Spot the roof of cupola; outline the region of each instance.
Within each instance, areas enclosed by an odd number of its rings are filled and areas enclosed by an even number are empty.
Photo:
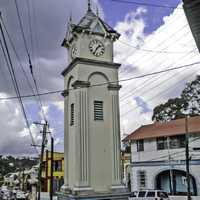
[[[78,24],[73,24],[71,19],[71,17],[68,25],[68,29],[67,34],[62,44],[62,46],[64,46],[69,47],[72,42],[77,35],[74,33],[79,33],[84,32],[92,34],[96,34],[101,35],[104,37],[109,37],[113,39],[114,40],[119,38],[120,36],[120,34],[111,27],[98,16],[98,14],[95,14],[92,10],[90,5],[90,1],[88,0],[88,9],[86,13],[81,19]]]
[[[93,28],[92,24],[93,25],[95,23],[100,22],[103,26],[106,31],[106,32],[110,33],[114,33],[119,35],[115,30],[106,23],[98,16],[91,10],[88,10],[84,17],[83,17],[77,25],[73,25],[75,29],[75,27],[77,27],[87,30],[92,30]]]

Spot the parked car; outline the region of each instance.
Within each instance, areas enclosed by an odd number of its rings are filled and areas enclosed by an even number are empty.
[[[0,199],[5,200],[11,199],[10,198],[10,190],[8,190],[7,186],[2,186],[0,190]]]
[[[132,192],[129,198],[129,200],[170,200],[170,199],[167,193],[163,191],[159,190],[143,190],[139,191],[136,191]]]
[[[17,191],[16,192],[16,199],[19,200],[26,200],[28,195],[29,194],[27,194],[24,192],[19,190]]]

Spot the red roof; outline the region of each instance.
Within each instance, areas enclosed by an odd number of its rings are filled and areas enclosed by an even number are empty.
[[[185,118],[183,118],[181,119],[175,120],[167,122],[156,122],[152,124],[144,125],[139,128],[125,138],[123,141],[136,140],[154,138],[166,136],[181,135],[185,134]],[[200,116],[196,116],[198,117],[194,117],[188,118],[188,127],[189,133],[200,133]]]

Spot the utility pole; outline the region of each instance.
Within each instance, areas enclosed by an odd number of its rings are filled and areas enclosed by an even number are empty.
[[[169,148],[170,150],[170,140],[168,136],[167,139],[167,144],[168,156],[168,160],[170,169],[169,174],[169,183],[170,191],[171,195],[174,195],[174,191],[173,176],[173,172],[171,160],[170,152]]]
[[[53,159],[54,151],[54,139],[52,135],[51,137],[51,166],[50,181],[50,200],[53,200],[53,177],[54,163],[54,157]]]
[[[191,200],[190,184],[190,174],[189,163],[190,165],[189,161],[190,163],[189,150],[189,138],[188,123],[188,117],[186,114],[185,121],[185,148],[186,164],[186,172],[187,188],[187,200]]]
[[[22,170],[22,191],[25,191],[25,177],[24,170],[26,169],[22,168],[23,172]]]
[[[37,189],[38,193],[38,197],[37,200],[40,200],[41,193],[40,195],[41,190],[42,174],[43,161],[44,153],[45,146],[46,142],[46,137],[48,124],[46,121],[44,124],[38,123],[37,122],[34,124],[43,125],[42,138],[42,143],[41,147],[40,160],[38,175],[38,185]]]

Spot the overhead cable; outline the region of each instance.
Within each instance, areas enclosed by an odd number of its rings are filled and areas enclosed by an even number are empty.
[[[0,21],[0,29],[2,36],[6,51],[7,55],[8,56],[4,55],[6,60],[8,57],[9,64],[7,61],[8,65],[7,66],[12,80],[15,91],[16,91],[17,97],[16,97],[19,101],[26,124],[29,134],[31,138],[32,144],[35,145],[34,137],[33,137],[30,127],[29,123],[25,110],[22,100],[19,88],[15,74],[14,68],[12,62],[8,48],[6,40],[4,34],[3,29],[1,23]],[[35,148],[35,149],[38,154],[37,148]],[[3,50],[3,45],[2,48]],[[2,42],[1,43],[2,45]]]
[[[166,5],[156,4],[149,3],[139,2],[127,0],[112,0],[110,1],[119,3],[132,4],[145,6],[152,7],[164,8],[169,9],[178,9],[183,10],[183,9],[182,7],[178,7]]]
[[[154,72],[137,76],[132,77],[124,79],[118,80],[120,81],[115,81],[105,82],[88,86],[89,87],[96,87],[105,85],[121,83],[121,82],[125,82],[130,81],[136,79],[140,79],[145,77],[152,76],[163,73],[180,69],[192,67],[196,65],[200,64],[200,60],[199,62],[196,62],[185,65],[183,65],[176,67],[171,68],[164,70]],[[38,95],[41,96],[53,94],[58,93],[64,92],[66,90],[54,90],[56,91],[52,91],[43,93],[39,93]],[[28,98],[36,96],[37,95],[32,94],[28,95],[22,95],[21,98]],[[14,96],[12,97],[0,98],[0,100],[9,100],[18,98]],[[73,88],[71,89],[68,90],[77,90]]]

